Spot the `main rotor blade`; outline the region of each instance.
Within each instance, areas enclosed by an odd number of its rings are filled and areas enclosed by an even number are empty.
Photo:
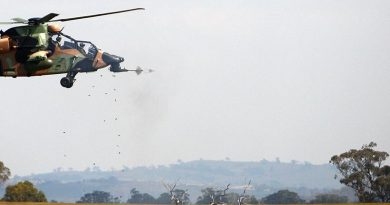
[[[133,9],[123,10],[119,11],[104,13],[97,14],[84,16],[75,17],[71,18],[57,19],[49,21],[47,22],[53,22],[60,21],[62,22],[75,20],[89,18],[101,16],[114,14],[127,12],[131,11],[140,10],[146,10],[143,8],[135,8]]]
[[[22,18],[16,17],[18,18],[14,18],[10,19],[13,21],[11,22],[0,22],[0,24],[24,24],[28,22],[28,21]]]
[[[27,23],[29,22],[25,19],[17,17],[18,18],[14,18],[10,19],[12,20],[16,23]]]
[[[0,22],[1,25],[14,24],[19,24],[22,22]]]
[[[40,22],[38,23],[43,23],[48,22],[55,17],[59,15],[60,14],[53,13],[49,13],[51,14],[47,14],[47,15],[43,17],[38,20]]]

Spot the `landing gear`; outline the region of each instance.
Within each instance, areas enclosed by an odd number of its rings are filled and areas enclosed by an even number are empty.
[[[72,87],[75,80],[75,75],[76,77],[77,72],[72,72],[74,71],[70,72],[69,72],[66,77],[63,77],[60,82],[61,85],[66,88],[70,88]]]
[[[75,80],[68,77],[63,77],[60,82],[61,85],[66,88],[71,88],[73,85],[73,80]]]

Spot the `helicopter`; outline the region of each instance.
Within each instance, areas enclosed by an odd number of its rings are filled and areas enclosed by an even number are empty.
[[[60,14],[50,13],[42,17],[25,19],[21,18],[14,18],[9,22],[0,22],[0,24],[25,24],[23,25],[10,28],[5,31],[0,30],[0,76],[9,77],[24,77],[48,75],[59,74],[67,74],[60,81],[61,85],[66,88],[71,88],[75,81],[75,76],[81,72],[94,72],[98,70],[109,66],[110,72],[121,72],[134,71],[138,75],[144,70],[139,67],[133,70],[127,70],[119,65],[124,61],[123,57],[104,52],[90,41],[78,40],[64,33],[62,27],[54,22],[63,22],[114,14],[140,10],[144,10],[144,8],[135,8],[125,10],[61,19],[53,19]]]

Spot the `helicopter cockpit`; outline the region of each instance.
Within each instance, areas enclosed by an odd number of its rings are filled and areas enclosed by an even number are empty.
[[[54,35],[50,37],[52,38],[51,39],[49,43],[50,47],[58,45],[62,49],[76,49],[81,53],[91,60],[95,59],[96,56],[98,52],[98,49],[92,42],[88,41],[77,40],[68,35],[65,34],[61,32],[55,34],[56,37],[54,39]]]

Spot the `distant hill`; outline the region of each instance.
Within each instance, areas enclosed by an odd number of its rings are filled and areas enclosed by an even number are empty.
[[[54,172],[21,177],[17,176],[12,179],[11,184],[21,180],[29,180],[35,183],[38,187],[44,191],[49,199],[53,199],[64,202],[73,202],[77,200],[85,193],[95,190],[99,190],[108,191],[126,201],[129,196],[130,189],[135,187],[142,192],[146,192],[156,196],[165,191],[161,183],[161,179],[170,184],[180,178],[178,188],[188,189],[193,201],[200,195],[200,189],[209,186],[224,186],[230,182],[233,187],[245,184],[245,180],[251,179],[255,190],[251,190],[251,194],[261,197],[283,188],[289,188],[298,192],[301,196],[309,198],[313,193],[328,192],[342,187],[338,181],[333,178],[336,172],[335,168],[328,164],[319,165],[315,165],[308,163],[287,163],[275,161],[273,162],[265,160],[254,162],[196,160],[197,161],[183,162],[166,166],[127,168],[116,171],[101,171],[97,166],[83,171],[64,171],[58,170]],[[230,191],[240,192],[242,191],[234,189]]]

